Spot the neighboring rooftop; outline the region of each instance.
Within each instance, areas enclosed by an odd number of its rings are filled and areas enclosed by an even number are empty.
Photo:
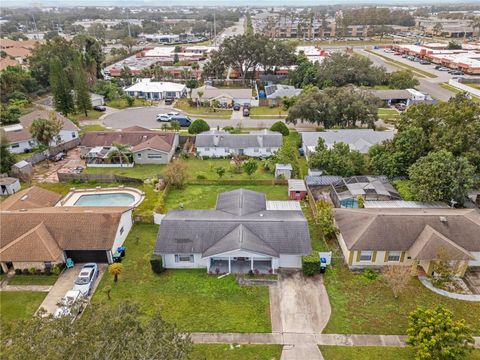
[[[197,135],[195,141],[195,147],[218,147],[238,149],[253,148],[277,148],[281,146],[283,142],[283,138],[280,133],[267,130],[264,130],[247,134],[231,134],[223,131],[211,130]]]
[[[11,211],[25,209],[52,207],[60,200],[62,196],[55,192],[48,190],[42,188],[37,186],[32,186],[32,187],[22,190],[10,196],[2,202],[0,204],[0,211]]]

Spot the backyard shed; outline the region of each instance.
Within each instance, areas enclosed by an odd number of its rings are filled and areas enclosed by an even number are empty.
[[[25,181],[27,181],[31,179],[33,175],[33,168],[32,164],[24,160],[21,161],[13,165],[11,171],[14,176],[19,178]]]
[[[3,196],[11,195],[15,193],[20,190],[20,182],[18,178],[8,177],[4,177],[0,178],[0,195]]]
[[[275,166],[275,178],[279,178],[282,177],[285,179],[290,179],[292,174],[292,171],[293,169],[291,164],[281,164],[277,163]]]
[[[295,200],[301,200],[305,199],[307,192],[306,186],[303,180],[299,179],[289,179],[288,182],[288,195],[290,199]]]

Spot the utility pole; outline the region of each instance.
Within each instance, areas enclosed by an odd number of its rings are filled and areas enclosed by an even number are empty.
[[[216,25],[216,8],[214,8],[214,25],[213,23],[214,29],[214,45],[216,48],[217,44],[217,40]]]
[[[32,13],[32,17],[34,24],[34,29],[36,34],[37,40],[41,40],[39,38],[38,30],[36,22],[34,15],[34,13]]]
[[[128,13],[127,11],[127,23],[128,31],[128,35],[131,39],[131,32],[129,18],[129,9],[127,9]]]

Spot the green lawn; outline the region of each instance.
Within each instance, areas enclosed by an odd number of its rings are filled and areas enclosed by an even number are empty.
[[[401,360],[414,360],[414,354],[413,350],[409,348],[393,347],[378,347],[368,346],[364,347],[338,346],[320,346],[320,348],[325,360],[361,360],[365,359],[372,360],[386,360],[390,359]],[[471,355],[467,357],[467,360],[480,360],[480,350],[475,350]]]
[[[113,277],[107,273],[101,281],[92,301],[100,306],[115,306],[119,301],[128,300],[138,303],[147,314],[152,314],[157,311],[161,311],[165,320],[175,323],[181,331],[198,332],[271,332],[268,287],[242,287],[237,285],[233,276],[228,276],[221,279],[207,274],[205,269],[185,270],[169,270],[160,275],[154,274],[151,270],[149,262],[156,239],[158,226],[146,224],[136,224],[130,233],[126,241],[126,256],[123,262],[124,270],[117,283],[113,283]],[[88,323],[88,316],[95,316],[88,310],[82,319]],[[111,300],[108,300],[105,289],[111,287]]]
[[[325,277],[325,283],[332,308],[332,314],[324,333],[371,334],[405,334],[408,323],[408,314],[418,306],[431,307],[441,305],[451,310],[456,318],[464,319],[472,328],[475,334],[480,334],[480,303],[454,300],[438,295],[425,288],[417,278],[413,278],[402,294],[395,300],[391,290],[379,276],[376,280],[368,280],[362,275],[351,272],[338,261],[336,265],[328,271]]]
[[[85,116],[85,113],[78,113],[69,115],[69,119],[70,119],[75,122],[78,122],[84,120],[89,120],[98,119],[104,112],[97,111],[93,110],[88,110],[90,111],[87,111],[88,116]]]
[[[480,89],[480,84],[478,83],[466,83],[464,84],[475,89]]]
[[[445,89],[457,94],[460,93],[466,93],[466,92],[462,90],[450,85],[447,83],[443,83],[439,85]],[[480,103],[480,98],[476,97],[477,96],[472,95],[472,100],[475,102]],[[470,85],[469,83],[468,85]]]
[[[284,110],[283,107],[274,107],[264,106],[261,106],[257,107],[252,107],[250,110],[250,118],[254,118],[258,115],[260,119],[262,116],[266,116],[277,117],[282,118],[288,115],[288,111]]]
[[[16,275],[12,277],[9,281],[9,285],[54,285],[58,277],[57,276],[52,274],[53,275]]]
[[[252,179],[273,179],[274,177],[273,173],[265,171],[261,168],[261,162],[258,160],[258,170],[250,177],[244,172],[238,174],[231,171],[230,159],[213,159],[203,160],[196,158],[191,158],[185,161],[187,167],[187,171],[190,180],[197,180],[199,176],[209,180],[218,180],[219,178],[215,171],[216,168],[223,167],[227,170],[223,178],[224,180],[235,179],[245,180]],[[144,165],[136,165],[132,168],[86,168],[83,173],[109,173],[143,179],[152,178],[160,174],[162,174],[166,167],[166,165],[160,165],[146,164]]]
[[[178,190],[171,190],[168,194],[165,204],[167,210],[177,209],[182,203],[185,209],[210,209],[215,207],[217,197],[219,193],[234,190],[240,188],[249,189],[266,193],[267,200],[288,200],[287,187],[279,185],[267,185],[263,186],[249,185],[245,186],[227,185],[187,185],[184,189]]]
[[[85,132],[104,131],[113,131],[112,129],[108,129],[99,124],[93,124],[89,125],[85,125],[81,126],[82,131]]]
[[[106,107],[107,106],[119,109],[124,109],[129,107],[127,101],[123,98],[118,98],[120,99],[113,100],[106,103]],[[154,103],[151,101],[147,101],[149,100],[135,98],[134,103],[132,106],[133,107],[150,106]]]
[[[189,115],[196,117],[201,117],[203,116],[207,118],[224,118],[229,119],[232,114],[232,109],[216,109],[208,107],[200,107],[190,106],[187,99],[178,99],[174,105],[175,108],[183,111]]]
[[[257,345],[213,344],[194,344],[192,352],[189,357],[190,360],[216,360],[220,359],[225,360],[280,360],[282,349],[282,345]]]
[[[2,291],[0,294],[0,323],[5,323],[17,320],[27,319],[28,317],[33,316],[35,312],[43,301],[47,294],[46,292],[38,292],[22,291],[8,292]]]
[[[378,111],[378,117],[384,120],[385,121],[391,121],[395,122],[399,120],[400,120],[400,113],[396,109],[390,108],[379,108]]]

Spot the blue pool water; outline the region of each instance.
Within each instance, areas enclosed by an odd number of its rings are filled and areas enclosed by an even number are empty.
[[[97,194],[81,195],[74,205],[77,206],[129,206],[134,204],[135,200],[134,196],[126,193],[106,193],[102,194]]]

